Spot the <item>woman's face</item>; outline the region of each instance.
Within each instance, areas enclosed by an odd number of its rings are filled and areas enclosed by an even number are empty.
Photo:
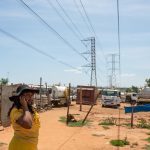
[[[33,97],[34,93],[30,92],[27,92],[22,95],[26,98],[25,99],[30,106],[33,102]]]

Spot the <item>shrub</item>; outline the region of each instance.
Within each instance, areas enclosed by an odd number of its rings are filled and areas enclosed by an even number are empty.
[[[110,117],[112,118],[108,118],[99,123],[99,125],[115,125],[116,123],[116,118]]]
[[[121,146],[122,147],[126,145],[129,145],[129,141],[127,141],[127,137],[125,137],[124,140],[111,140],[110,143],[114,146]]]
[[[150,124],[148,124],[146,120],[143,118],[142,117],[137,125],[138,128],[143,128],[150,129]]]
[[[78,120],[80,121],[72,122],[68,122],[68,126],[73,127],[80,127],[88,124],[90,121],[88,120],[85,121],[83,125],[82,122],[84,120]],[[66,117],[62,116],[61,116],[59,120],[61,122],[66,123]]]

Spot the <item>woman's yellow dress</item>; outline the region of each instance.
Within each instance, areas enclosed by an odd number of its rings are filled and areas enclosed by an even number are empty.
[[[13,108],[10,115],[11,122],[14,130],[14,135],[9,145],[9,150],[37,150],[38,139],[40,124],[39,120],[39,116],[37,112],[36,111],[33,115],[33,119],[32,128],[30,129],[26,129],[22,127],[18,124],[17,125],[16,120],[23,114],[23,110],[21,109]]]

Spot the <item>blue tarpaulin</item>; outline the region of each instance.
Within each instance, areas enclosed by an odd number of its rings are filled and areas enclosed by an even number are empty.
[[[134,114],[136,112],[146,112],[150,111],[150,104],[147,104],[145,105],[133,106],[133,110]],[[131,113],[132,111],[132,106],[123,107],[125,108],[125,113]]]

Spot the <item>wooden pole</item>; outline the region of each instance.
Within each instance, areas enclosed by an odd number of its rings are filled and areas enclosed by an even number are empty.
[[[83,125],[86,120],[94,105],[94,103],[97,99],[99,96],[99,94],[98,94],[95,99],[95,101],[93,101],[93,103],[90,108],[83,121],[82,122]]]
[[[118,120],[118,134],[117,136],[118,140],[118,144],[120,141],[120,109],[119,107]],[[117,150],[119,150],[120,146],[119,147],[118,145]]]
[[[51,110],[52,108],[51,100],[50,93],[50,92],[48,88],[47,92],[48,104],[48,108],[49,106]]]
[[[69,98],[67,98],[67,117],[66,122],[67,126],[69,122],[68,115],[69,117],[69,107],[71,102],[70,99],[71,86],[70,82],[69,84],[69,95],[68,93]]]
[[[40,77],[40,92],[39,90],[40,94],[40,109],[42,106],[42,77]]]
[[[131,107],[132,106],[131,119],[131,128],[133,128],[133,124],[134,116],[134,105],[132,103]]]
[[[80,111],[82,111],[82,88],[80,88]]]
[[[94,105],[93,103],[90,108],[83,121],[82,122],[83,125],[86,120],[93,107]]]
[[[0,97],[1,95],[0,102],[0,125],[1,123],[1,111],[2,107],[1,109],[2,105],[2,82],[1,84],[0,91],[1,89],[0,94],[1,94]]]

